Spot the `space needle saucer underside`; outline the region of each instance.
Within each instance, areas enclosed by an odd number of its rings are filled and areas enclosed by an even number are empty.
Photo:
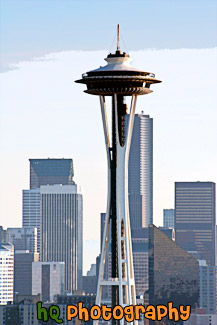
[[[113,87],[103,88],[104,87],[100,88],[88,89],[83,92],[94,95],[102,95],[107,96],[105,95],[121,94],[125,96],[130,96],[134,94],[138,95],[142,95],[147,94],[153,92],[150,89],[142,87],[125,87],[127,88],[122,87],[118,88]]]

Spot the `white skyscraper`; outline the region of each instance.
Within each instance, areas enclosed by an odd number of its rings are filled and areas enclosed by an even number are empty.
[[[207,265],[205,260],[198,260],[199,264],[199,277],[200,281],[199,290],[199,307],[202,308],[206,309],[206,313],[209,314],[214,314],[216,310],[216,266],[209,266]]]
[[[135,116],[129,160],[128,171],[128,183],[129,205],[131,228],[136,229],[143,227],[148,227],[148,225],[153,223],[153,119],[143,114],[136,114]],[[128,124],[129,119],[129,115],[126,115],[126,124]]]
[[[40,253],[40,227],[41,223],[40,208],[40,188],[36,188],[38,189],[24,190],[23,191],[23,208],[22,219],[23,217],[22,225],[23,223],[23,228],[33,227],[37,228],[37,252]]]
[[[65,289],[71,292],[74,290],[81,289],[82,273],[82,264],[83,218],[82,195],[76,184],[72,185],[53,185],[41,186],[41,218],[42,222],[41,227],[41,261],[65,262]]]
[[[14,248],[12,244],[8,243],[0,243],[0,305],[5,305],[9,302],[13,302],[14,277]]]

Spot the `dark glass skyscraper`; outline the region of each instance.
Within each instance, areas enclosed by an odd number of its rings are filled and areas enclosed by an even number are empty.
[[[215,183],[211,182],[175,182],[175,232],[176,242],[187,251],[197,253],[198,258],[205,260],[209,266],[215,266],[215,251],[216,229],[215,200]]]
[[[162,304],[166,306],[168,302],[172,301],[175,307],[179,307],[179,305],[191,305],[193,309],[198,304],[199,298],[199,265],[196,259],[188,253],[159,229],[153,225],[149,225],[149,304],[156,305]]]
[[[73,179],[74,174],[73,163],[73,159],[53,159],[47,158],[49,159],[29,159],[30,163],[30,189],[38,188],[42,185],[53,185],[57,184],[68,185],[74,184]]]
[[[20,295],[31,295],[32,293],[32,263],[34,262],[38,262],[39,260],[39,254],[37,253],[32,253],[27,250],[16,250],[14,256],[14,299],[15,297],[15,293],[19,294]]]

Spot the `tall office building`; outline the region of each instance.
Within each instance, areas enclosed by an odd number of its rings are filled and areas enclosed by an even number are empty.
[[[192,309],[197,306],[199,299],[199,265],[197,260],[189,254],[175,242],[166,236],[163,232],[153,225],[149,225],[149,304],[156,305],[160,304],[167,305],[168,302],[172,301],[174,306],[185,305],[191,305]]]
[[[134,273],[136,289],[136,293],[137,297],[139,296],[143,296],[144,294],[148,289],[148,284],[149,286],[148,279],[148,228],[145,228],[141,229],[132,229],[131,233],[132,239],[133,261],[134,269]]]
[[[175,209],[164,209],[163,212],[163,223],[164,227],[169,228],[173,228],[174,230],[175,214]]]
[[[15,294],[24,295],[22,296],[27,296],[32,294],[32,263],[34,262],[38,262],[39,260],[39,254],[37,253],[32,253],[27,250],[16,250],[14,256],[14,296],[15,298]]]
[[[63,262],[32,262],[32,295],[36,295],[40,293],[43,302],[52,302],[55,295],[59,294],[60,295],[64,293],[65,263]]]
[[[216,306],[216,286],[216,267],[214,266],[207,266],[206,262],[204,261],[199,260],[199,273],[200,287],[199,285],[200,292],[199,307],[205,309],[207,314],[215,314]]]
[[[8,235],[8,242],[10,242],[14,247],[14,251],[21,250],[27,250],[31,253],[36,253],[37,251],[37,228],[31,227],[26,227],[24,228],[9,228],[7,229]]]
[[[30,163],[30,189],[38,188],[42,185],[52,185],[56,184],[69,185],[73,184],[74,169],[73,168],[73,159],[47,159],[29,159]]]
[[[0,243],[0,277],[1,281],[0,282],[0,305],[5,305],[8,303],[13,302],[14,282],[14,248],[12,244],[8,243]]]
[[[41,261],[56,261],[65,262],[65,289],[70,292],[82,288],[82,273],[83,229],[83,218],[82,195],[76,184],[72,185],[61,185],[41,186],[41,216],[42,220],[41,229]]]
[[[215,203],[215,183],[211,182],[175,182],[175,232],[176,242],[187,251],[192,252],[197,252],[201,259],[206,261],[209,266],[215,266],[215,254],[216,226]]]
[[[41,237],[40,233],[41,229],[41,222],[40,207],[41,199],[40,194],[40,190],[38,187],[37,189],[27,190],[23,190],[23,195],[22,216],[22,222],[23,228],[27,228],[32,227],[37,228],[37,252],[40,253],[40,243]]]
[[[135,228],[148,227],[148,225],[153,223],[153,119],[148,116],[150,115],[136,114],[135,116],[130,153],[129,157],[128,178],[129,206],[131,229]],[[129,115],[126,115],[126,123],[128,126]]]

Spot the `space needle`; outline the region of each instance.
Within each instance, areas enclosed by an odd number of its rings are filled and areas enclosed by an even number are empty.
[[[112,298],[112,307],[119,305],[124,306],[136,304],[136,296],[133,261],[128,196],[128,164],[130,147],[133,128],[137,96],[151,93],[150,85],[161,82],[162,81],[156,79],[154,74],[134,67],[130,65],[131,59],[129,55],[120,50],[119,25],[117,26],[117,48],[114,54],[109,54],[105,60],[107,65],[83,74],[81,79],[75,82],[85,84],[88,88],[84,91],[90,95],[99,95],[106,148],[108,168],[108,188],[107,207],[99,273],[96,300],[96,304],[101,306],[102,294],[102,288],[105,286],[111,286]],[[104,274],[108,242],[110,237],[111,242],[111,278],[105,279]],[[109,132],[109,125],[106,107],[106,96],[110,96],[112,100],[111,109],[111,132]],[[129,113],[126,101],[126,96],[131,96]],[[129,114],[129,121],[127,126],[125,120],[126,114]],[[111,322],[116,325],[117,321],[114,320]],[[121,324],[125,323],[123,319],[119,323]]]

